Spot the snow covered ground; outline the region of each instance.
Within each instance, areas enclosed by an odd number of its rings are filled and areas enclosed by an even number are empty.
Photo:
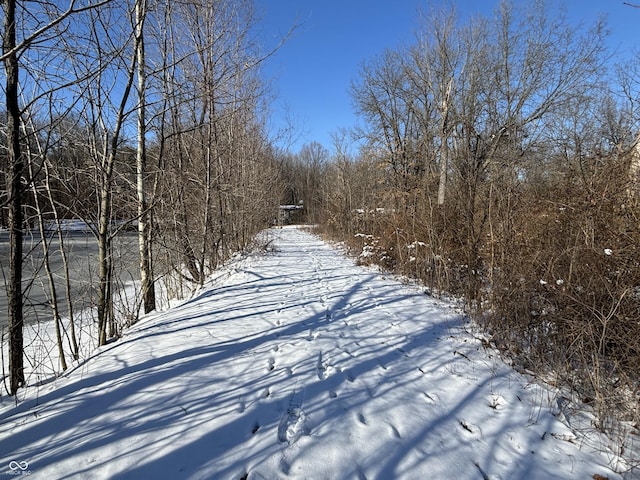
[[[455,308],[373,269],[358,267],[333,248],[298,227],[269,230],[273,240],[270,253],[241,258],[220,271],[193,298],[165,312],[146,317],[117,342],[100,349],[93,356],[54,381],[25,391],[26,398],[16,406],[4,396],[0,409],[0,479],[31,473],[31,478],[56,479],[418,479],[592,479],[595,474],[612,479],[622,478],[606,466],[617,458],[587,434],[574,432],[559,420],[560,396],[513,371],[472,335],[463,315]]]

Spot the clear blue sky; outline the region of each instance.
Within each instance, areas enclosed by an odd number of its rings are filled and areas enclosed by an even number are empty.
[[[271,42],[285,34],[292,25],[299,24],[294,34],[278,52],[264,66],[265,75],[272,80],[276,97],[273,106],[272,127],[274,131],[291,121],[297,134],[292,145],[280,145],[295,152],[305,143],[316,141],[332,150],[331,133],[342,127],[352,127],[357,123],[348,89],[363,61],[371,59],[388,48],[393,49],[413,42],[418,24],[418,10],[428,5],[427,0],[254,0],[262,20],[263,35]],[[606,14],[611,32],[611,45],[623,55],[638,50],[638,26],[640,22],[640,10],[624,5],[623,0],[564,0],[571,22],[590,25],[602,14]],[[461,17],[478,13],[490,16],[500,0],[451,0]],[[529,0],[516,0],[517,4]],[[640,1],[628,0],[639,5]]]

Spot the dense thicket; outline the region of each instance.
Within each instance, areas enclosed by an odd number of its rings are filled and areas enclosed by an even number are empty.
[[[585,402],[595,405],[602,428],[613,413],[624,412],[636,422],[640,382],[640,212],[638,200],[637,92],[630,67],[613,75],[608,65],[613,62],[605,47],[605,26],[601,21],[588,28],[577,28],[543,2],[526,2],[521,9],[503,1],[493,17],[461,22],[452,11],[429,11],[423,18],[423,29],[413,46],[385,53],[364,63],[352,89],[354,104],[365,125],[356,134],[361,146],[355,159],[339,154],[324,170],[323,223],[327,230],[357,248],[363,262],[373,261],[426,282],[434,292],[448,292],[464,298],[469,311],[486,327],[490,340],[508,353],[517,366],[553,376],[554,381],[573,387]]]

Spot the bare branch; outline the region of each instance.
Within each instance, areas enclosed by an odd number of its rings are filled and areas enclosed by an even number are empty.
[[[97,8],[111,2],[111,0],[103,0],[96,3],[76,8],[75,6],[76,0],[71,0],[67,9],[62,14],[34,32],[25,38],[13,48],[3,53],[0,57],[0,61],[5,61],[8,57],[17,53],[30,45],[39,37],[59,24],[70,16],[74,14]]]

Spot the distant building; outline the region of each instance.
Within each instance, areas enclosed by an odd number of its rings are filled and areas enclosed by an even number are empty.
[[[278,221],[278,225],[287,225],[294,224],[303,223],[304,219],[304,207],[301,203],[301,205],[279,205]]]

